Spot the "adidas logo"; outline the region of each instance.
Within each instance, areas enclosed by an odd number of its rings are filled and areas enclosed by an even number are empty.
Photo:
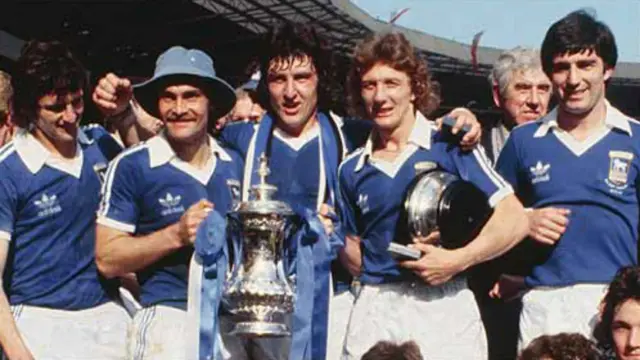
[[[44,192],[39,200],[35,200],[34,203],[40,210],[38,213],[38,217],[43,217],[51,215],[58,213],[62,211],[62,209],[58,202],[57,195],[53,195],[49,196]]]
[[[159,203],[165,208],[161,212],[161,216],[166,216],[171,214],[180,213],[184,212],[185,210],[183,206],[179,206],[181,201],[181,196],[179,195],[174,196],[167,192],[166,197],[158,199]]]
[[[532,183],[535,184],[541,182],[545,182],[550,180],[549,172],[551,165],[547,163],[543,165],[541,161],[538,161],[535,166],[530,167],[530,171],[532,176]]]
[[[367,214],[365,213],[369,212],[368,195],[366,194],[359,194],[357,202],[357,204],[360,209],[362,213],[363,214]]]

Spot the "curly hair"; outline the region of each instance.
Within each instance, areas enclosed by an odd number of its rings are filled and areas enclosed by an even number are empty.
[[[361,95],[361,77],[376,64],[381,63],[389,66],[399,71],[405,72],[411,80],[411,88],[415,97],[414,104],[415,108],[427,116],[438,108],[440,100],[438,88],[432,80],[428,69],[427,62],[416,53],[415,49],[402,33],[389,32],[370,35],[356,46],[351,67],[347,79],[347,98],[349,109],[349,113],[353,116],[364,118],[368,117]]]
[[[7,120],[8,117],[11,110],[11,105],[13,94],[13,89],[11,85],[11,76],[7,73],[3,71],[0,71],[0,125],[4,124]]]
[[[314,26],[307,24],[292,22],[283,22],[270,28],[264,37],[260,47],[259,64],[260,71],[263,75],[257,89],[259,102],[265,108],[270,109],[269,95],[266,86],[267,73],[274,61],[279,62],[285,67],[293,65],[294,60],[311,61],[318,75],[318,108],[327,111],[331,108],[331,87],[334,80],[334,59],[332,49],[329,42],[317,32]]]
[[[14,91],[13,102],[16,122],[19,126],[27,128],[34,117],[38,107],[38,102],[40,98],[49,94],[63,95],[84,89],[88,82],[85,68],[71,52],[66,45],[58,41],[44,41],[32,40],[23,47],[20,58],[18,59],[12,79]]]
[[[387,341],[379,341],[373,346],[362,356],[361,360],[423,360],[423,358],[418,345],[413,341],[407,341],[401,344],[397,344]]]
[[[603,300],[603,304],[601,320],[596,326],[594,330],[594,337],[602,344],[607,346],[613,343],[611,326],[615,315],[623,303],[630,299],[640,301],[640,267],[636,266],[629,266],[619,269],[609,286],[608,290]]]
[[[518,360],[539,360],[543,359],[562,360],[599,360],[601,355],[596,346],[596,344],[589,340],[579,333],[563,333],[554,335],[543,335],[533,340],[518,356]]]

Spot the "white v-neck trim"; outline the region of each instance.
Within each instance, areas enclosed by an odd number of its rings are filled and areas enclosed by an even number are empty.
[[[315,139],[320,134],[320,130],[319,123],[317,123],[305,133],[299,136],[295,137],[288,134],[282,130],[277,127],[274,127],[273,135],[296,152],[298,151],[308,143]]]
[[[413,154],[417,151],[419,147],[415,144],[409,143],[399,156],[392,161],[387,161],[382,159],[378,159],[371,156],[369,158],[369,162],[371,165],[391,178],[394,178],[402,167]]]
[[[208,184],[215,170],[217,163],[217,159],[215,155],[211,155],[208,162],[203,169],[199,169],[184,161],[177,157],[172,158],[169,163],[176,168],[195,179],[205,186]]]
[[[604,126],[596,132],[591,134],[583,141],[579,141],[567,132],[559,128],[554,128],[553,132],[557,139],[575,155],[579,157],[603,139],[611,132],[611,128],[607,126]]]

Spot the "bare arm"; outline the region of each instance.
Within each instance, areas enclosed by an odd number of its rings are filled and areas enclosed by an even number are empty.
[[[168,255],[182,248],[193,244],[198,226],[207,215],[213,205],[204,199],[189,208],[182,216],[179,222],[168,226],[151,234],[143,236],[137,236],[106,226],[98,224],[96,235],[96,262],[98,269],[105,277],[110,278],[124,275],[147,267]]]
[[[413,270],[425,281],[435,285],[444,283],[460,272],[477,264],[499,257],[513,247],[525,237],[529,229],[528,220],[522,205],[512,193],[500,201],[496,206],[493,214],[478,236],[465,247],[453,250],[447,250],[427,244],[418,243],[411,245],[421,250],[424,254],[422,258],[416,261],[405,261],[401,265]]]
[[[2,284],[2,276],[0,276],[0,324],[0,344],[5,354],[10,360],[25,359],[33,359],[33,356],[27,348],[18,330],[12,314],[9,303]],[[9,242],[4,239],[0,239],[0,275],[4,273],[9,247]]]
[[[465,256],[467,264],[465,269],[478,264],[498,257],[505,253],[512,248],[526,236],[529,229],[528,218],[523,207],[514,194],[510,194],[497,204],[491,217],[478,236],[470,243],[466,247],[459,249]]]
[[[362,255],[360,246],[361,242],[361,238],[356,236],[350,235],[346,235],[345,240],[345,245],[338,254],[338,257],[343,266],[347,269],[352,276],[359,276],[361,272],[362,264]]]

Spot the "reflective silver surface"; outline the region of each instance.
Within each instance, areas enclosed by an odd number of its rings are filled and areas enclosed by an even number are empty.
[[[249,337],[290,336],[288,321],[293,310],[294,294],[294,285],[286,278],[282,254],[285,231],[294,214],[292,210],[286,203],[270,199],[277,187],[266,183],[266,177],[269,173],[266,157],[262,154],[258,171],[260,183],[252,187],[251,192],[253,200],[242,202],[235,209],[233,218],[239,219],[239,223],[234,226],[239,235],[241,252],[233,255],[241,257],[240,265],[232,269],[228,275],[223,294],[223,305],[233,316],[235,324],[230,334]]]
[[[441,197],[445,189],[452,183],[459,179],[456,176],[439,170],[436,170],[418,175],[418,179],[408,191],[405,201],[405,210],[407,215],[408,227],[411,235],[416,236],[426,236],[437,229],[438,211]]]

